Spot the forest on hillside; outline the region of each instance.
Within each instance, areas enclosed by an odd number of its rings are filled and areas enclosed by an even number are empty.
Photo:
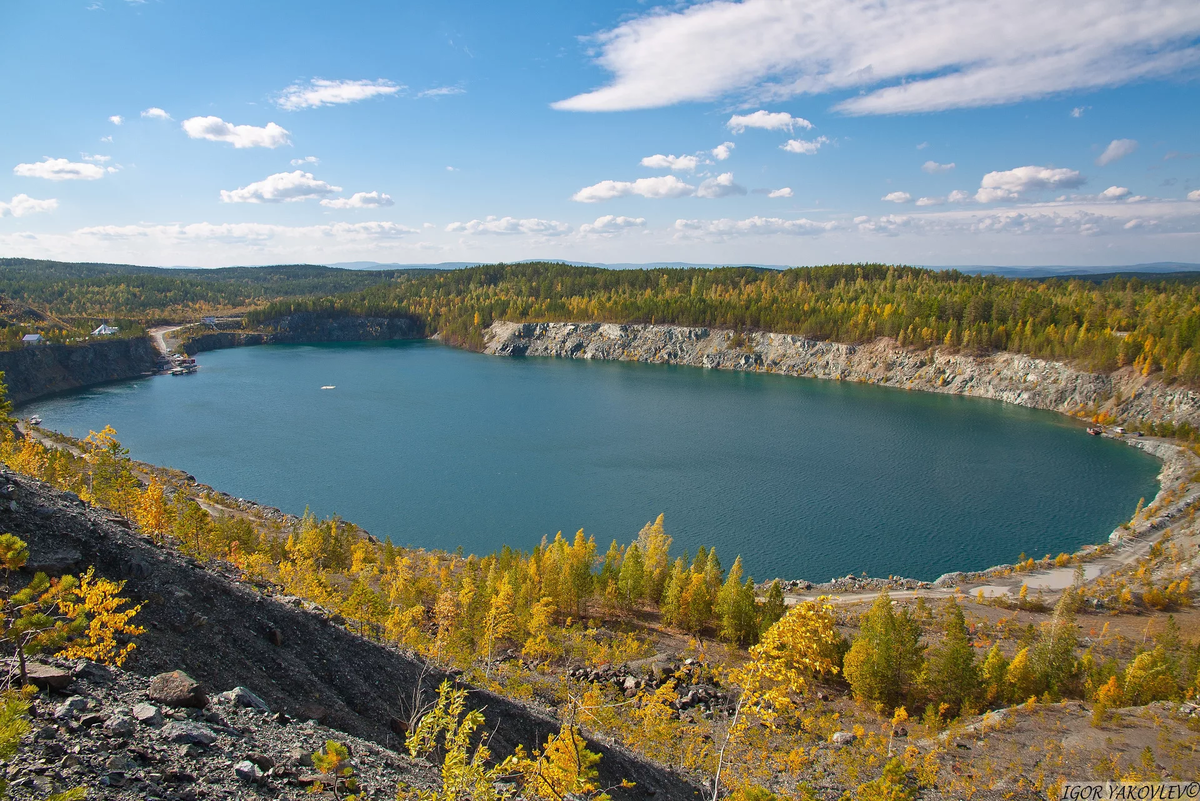
[[[471,347],[481,347],[484,330],[494,321],[590,321],[671,324],[779,332],[844,342],[865,342],[880,337],[894,337],[901,345],[921,348],[945,346],[977,353],[1008,351],[1073,362],[1089,370],[1108,371],[1129,365],[1165,380],[1200,385],[1200,286],[1188,275],[1030,280],[878,264],[838,265],[777,271],[751,268],[611,270],[546,263],[486,266],[408,276],[348,294],[278,300],[250,313],[248,323],[256,326],[298,311],[371,316],[405,315],[418,317],[447,340]]]

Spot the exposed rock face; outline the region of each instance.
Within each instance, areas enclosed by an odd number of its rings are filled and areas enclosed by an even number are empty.
[[[885,338],[861,346],[812,340],[800,336],[769,333],[743,333],[740,345],[732,331],[664,325],[625,325],[598,323],[495,323],[491,327],[484,352],[497,355],[521,355],[666,363],[721,369],[757,371],[817,378],[847,380],[916,390],[990,398],[1023,406],[1074,414],[1086,409],[1105,409],[1121,420],[1187,422],[1200,428],[1200,394],[1186,388],[1170,387],[1126,369],[1109,375],[1090,373],[1065,364],[1004,352],[983,357],[940,350],[908,350]]]
[[[0,352],[0,371],[4,372],[10,399],[17,404],[55,393],[112,381],[133,378],[155,370],[158,354],[148,337],[97,342],[81,346],[49,345]]]
[[[321,315],[314,313],[298,313],[271,321],[261,332],[220,331],[200,334],[187,340],[183,347],[190,353],[247,345],[295,343],[376,341],[418,338],[424,336],[424,328],[416,319],[402,317],[366,317]]]

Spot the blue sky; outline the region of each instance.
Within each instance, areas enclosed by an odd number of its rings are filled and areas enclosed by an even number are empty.
[[[693,3],[440,3],[7,0],[0,7],[0,65],[9,79],[0,88],[0,255],[197,266],[365,260],[402,263],[550,258],[596,261],[807,264],[871,260],[937,265],[1111,264],[1200,259],[1200,5],[1192,0],[1094,0],[1086,5],[1028,0],[895,0],[872,4],[830,0],[757,0]]]

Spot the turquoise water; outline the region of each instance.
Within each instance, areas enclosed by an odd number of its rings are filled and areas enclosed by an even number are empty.
[[[214,487],[296,513],[337,514],[399,544],[487,553],[505,543],[526,550],[557,531],[593,533],[602,552],[613,538],[626,542],[661,511],[678,551],[714,544],[727,568],[739,552],[753,576],[822,579],[851,572],[933,578],[944,572],[1011,561],[1022,551],[1041,557],[1101,540],[1131,514],[1139,498],[1154,496],[1158,463],[1135,448],[1085,434],[1081,425],[1058,415],[988,401],[843,383],[668,366],[485,356],[425,342],[248,347],[202,354],[197,375],[136,380],[49,399],[23,408],[22,415],[37,413],[54,429],[79,435],[111,423],[135,458],[182,469]]]

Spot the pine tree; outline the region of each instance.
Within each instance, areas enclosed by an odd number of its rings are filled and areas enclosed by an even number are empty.
[[[921,667],[920,629],[905,609],[896,615],[890,597],[886,591],[881,593],[863,619],[860,631],[844,659],[844,674],[855,696],[861,700],[881,703],[891,708],[899,706],[910,692]]]
[[[720,591],[717,602],[717,614],[721,638],[727,642],[745,647],[751,645],[757,638],[757,612],[753,582],[748,579],[743,582],[743,571],[740,555],[735,560],[726,580]]]
[[[626,605],[631,607],[636,606],[645,596],[645,565],[641,549],[635,541],[626,551],[621,566],[618,584],[622,600]]]
[[[926,693],[935,705],[945,704],[953,712],[972,707],[980,689],[979,674],[962,610],[953,598],[947,600],[943,613],[943,639],[927,650],[924,682]]]
[[[780,619],[782,618],[786,610],[786,606],[780,580],[774,579],[770,586],[765,601],[760,610],[759,619],[759,633],[765,632]]]
[[[1001,651],[998,644],[994,644],[983,663],[981,670],[981,676],[985,704],[1003,703],[1007,696],[1006,688],[1007,682],[1008,662]]]
[[[699,633],[710,624],[713,612],[713,604],[708,583],[703,573],[699,572],[692,572],[687,580],[687,585],[681,594],[679,602],[679,624],[685,629],[693,633]]]

